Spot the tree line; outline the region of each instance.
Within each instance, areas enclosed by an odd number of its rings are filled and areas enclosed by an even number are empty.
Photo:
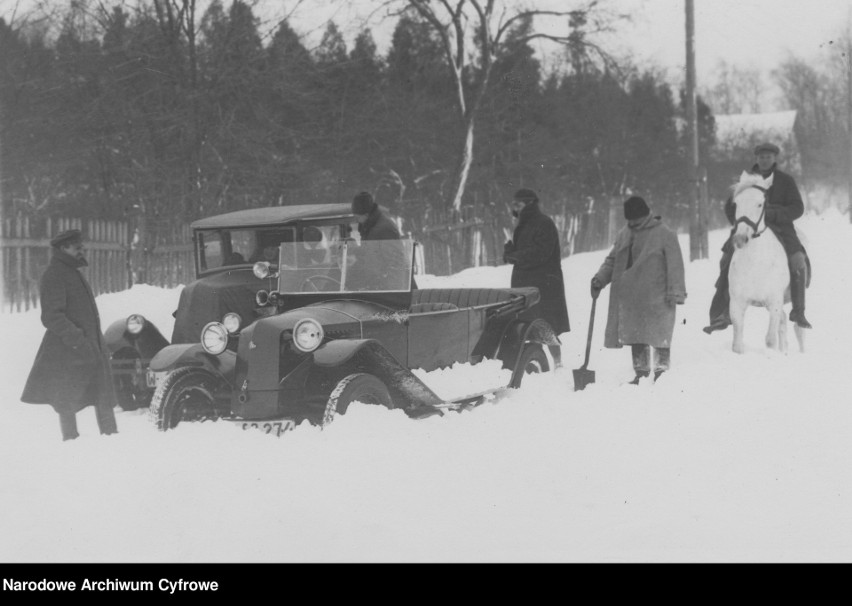
[[[466,38],[459,11],[440,15],[437,8],[453,4],[399,0],[389,49],[380,55],[370,29],[362,29],[349,47],[336,23],[329,22],[318,45],[311,49],[286,18],[265,33],[249,2],[213,0],[199,15],[193,0],[141,0],[134,2],[73,3],[44,22],[0,22],[0,164],[3,213],[39,217],[59,215],[136,221],[143,238],[162,240],[168,232],[202,216],[255,206],[349,201],[357,191],[369,190],[413,231],[457,216],[467,206],[477,215],[508,215],[506,203],[517,187],[536,188],[548,212],[576,215],[636,192],[660,211],[685,227],[692,188],[685,135],[682,128],[683,100],[660,75],[613,59],[593,41],[594,29],[605,23],[595,12],[597,3],[565,13],[567,35],[559,37],[561,61],[545,70],[533,49],[535,11],[515,11],[500,28],[488,29],[492,16],[481,15],[473,38]],[[705,159],[714,143],[714,121],[711,109],[699,100],[700,148]]]

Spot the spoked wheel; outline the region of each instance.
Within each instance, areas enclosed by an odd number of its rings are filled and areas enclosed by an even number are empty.
[[[345,414],[349,406],[354,400],[367,404],[381,405],[393,409],[393,403],[389,392],[385,384],[379,379],[373,375],[365,373],[353,373],[340,380],[332,391],[328,399],[321,422],[322,427],[329,424],[336,414]]]
[[[313,275],[315,276],[310,276],[304,279],[300,287],[300,292],[323,291],[327,291],[328,289],[319,287],[324,283],[331,284],[332,288],[331,290],[339,290],[340,286],[340,282],[334,278],[324,275]]]
[[[548,359],[541,345],[536,343],[533,343],[525,345],[519,364],[520,371],[513,381],[512,387],[516,388],[520,387],[524,376],[528,374],[536,374],[550,371]]]
[[[150,407],[150,417],[159,431],[164,431],[175,428],[181,421],[193,421],[214,420],[220,417],[222,412],[216,408],[216,394],[220,394],[227,386],[223,379],[203,369],[193,367],[177,368],[168,374],[155,391]]]

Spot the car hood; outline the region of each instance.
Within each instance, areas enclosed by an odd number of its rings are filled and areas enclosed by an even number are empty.
[[[260,323],[274,323],[278,328],[283,330],[292,329],[298,321],[307,318],[313,319],[320,323],[326,330],[333,327],[347,327],[347,336],[357,337],[361,335],[351,334],[353,326],[358,334],[362,331],[358,328],[362,322],[371,321],[398,321],[402,319],[399,313],[383,305],[364,301],[347,299],[320,302],[290,310],[273,317],[259,320]]]
[[[221,321],[225,313],[232,312],[239,314],[243,320],[244,325],[254,321],[256,307],[255,296],[258,290],[270,288],[269,281],[257,278],[249,268],[241,268],[227,271],[204,277],[186,286],[181,292],[172,337],[172,343],[193,343],[198,341],[202,329],[208,322]]]

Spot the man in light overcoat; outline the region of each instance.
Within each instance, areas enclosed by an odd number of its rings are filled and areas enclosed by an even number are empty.
[[[617,235],[615,244],[591,282],[592,297],[597,297],[600,290],[608,284],[612,284],[604,345],[608,348],[620,348],[625,345],[631,346],[635,376],[631,383],[636,384],[653,371],[655,380],[670,367],[670,351],[676,314],[676,305],[684,303],[686,297],[684,264],[677,234],[664,225],[660,216],[653,216],[642,197],[634,196],[624,202],[624,213],[628,223]]]

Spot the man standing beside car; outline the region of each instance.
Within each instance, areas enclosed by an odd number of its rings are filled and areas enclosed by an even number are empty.
[[[357,194],[354,198],[352,204],[352,212],[357,217],[359,234],[364,241],[375,240],[397,240],[401,238],[401,234],[393,221],[383,213],[369,192],[364,191]]]
[[[407,266],[409,262],[404,258],[405,247],[394,245],[382,246],[364,247],[364,254],[357,254],[354,266],[352,276],[357,276],[362,286],[371,289],[383,290],[391,285],[395,271]],[[364,191],[357,194],[352,200],[352,212],[357,218],[361,242],[388,240],[401,240],[402,236],[396,224],[383,212],[369,192]],[[411,289],[417,289],[416,284],[412,274]],[[383,254],[381,259],[377,253],[380,249]]]
[[[100,319],[92,290],[79,269],[87,265],[81,231],[74,229],[61,232],[51,240],[52,256],[39,284],[40,293],[41,321],[47,330],[42,341],[21,397],[21,402],[37,404],[50,404],[59,415],[62,440],[72,440],[79,437],[75,413],[90,405],[94,405],[100,434],[107,435],[118,433],[114,409],[116,401],[106,346],[101,330]]]
[[[557,336],[570,330],[561,260],[561,249],[558,230],[553,220],[541,211],[537,194],[529,189],[520,189],[515,194],[511,205],[513,216],[518,220],[512,237],[504,246],[504,262],[512,264],[511,287],[538,287],[540,294],[540,302],[532,308],[534,313],[549,324]],[[549,348],[555,367],[561,367],[561,346],[552,344]]]

